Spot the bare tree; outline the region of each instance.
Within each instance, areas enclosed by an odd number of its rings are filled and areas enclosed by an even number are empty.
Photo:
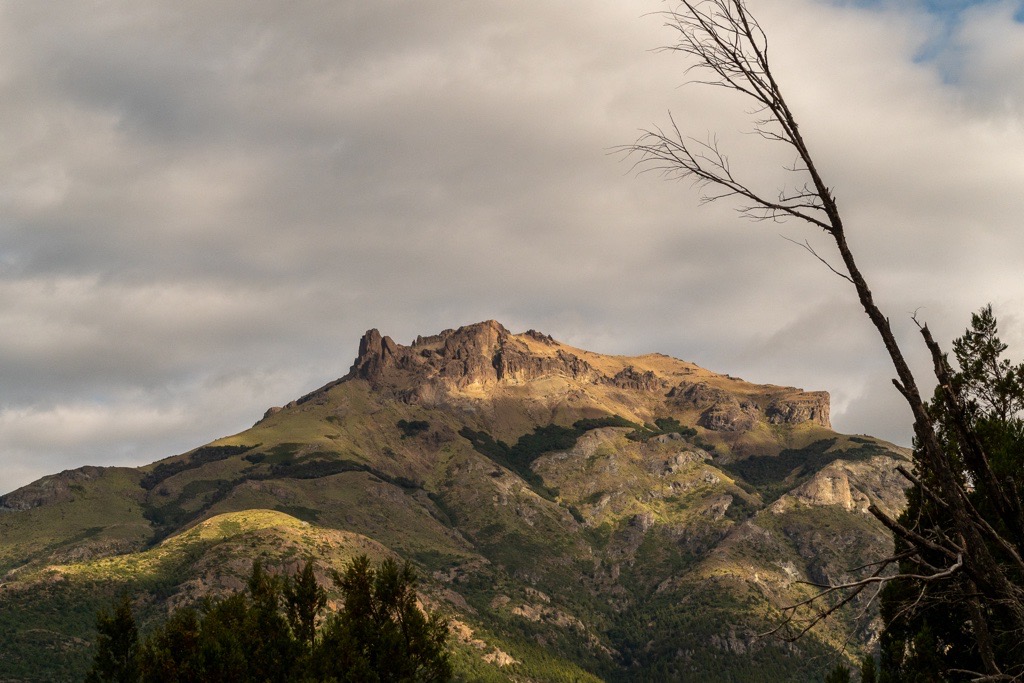
[[[789,608],[790,625],[795,624],[800,609],[838,593],[844,596],[827,608],[815,610],[795,631],[796,637],[865,590],[899,577],[914,582],[923,592],[930,583],[957,582],[957,597],[970,605],[975,643],[984,671],[961,671],[979,682],[1024,679],[1024,652],[1002,659],[993,647],[991,624],[998,624],[1002,634],[1024,642],[1024,592],[1019,582],[1024,573],[1024,520],[1018,489],[997,477],[964,395],[953,386],[953,370],[926,325],[918,325],[933,361],[938,387],[932,407],[925,402],[885,314],[880,310],[847,242],[846,231],[832,188],[824,180],[770,66],[767,36],[742,0],[682,0],[675,9],[664,12],[667,26],[675,30],[678,42],[664,49],[680,52],[692,59],[691,72],[699,75],[696,82],[737,92],[755,106],[755,131],[768,142],[788,146],[798,161],[790,168],[801,180],[792,188],[767,197],[734,173],[716,138],[703,141],[684,135],[671,117],[669,127],[650,129],[624,150],[635,155],[639,168],[657,171],[670,178],[692,180],[701,187],[705,202],[737,197],[741,213],[756,220],[798,219],[826,233],[837,250],[840,264],[833,267],[806,242],[801,245],[852,285],[865,312],[879,334],[896,372],[893,382],[913,413],[916,448],[916,471],[901,470],[906,478],[929,503],[942,512],[948,524],[927,526],[894,519],[873,505],[869,511],[892,532],[902,552],[874,564],[874,573],[860,581],[840,586],[824,586],[816,598]],[[886,569],[908,560],[925,571],[893,574]],[[980,513],[974,488],[983,489],[991,513]],[[945,416],[941,431],[936,424],[936,404]],[[948,438],[956,439],[956,455],[950,453]]]

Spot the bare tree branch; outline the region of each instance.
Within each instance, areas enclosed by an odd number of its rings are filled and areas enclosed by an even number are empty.
[[[852,279],[847,275],[835,269],[830,263],[820,256],[817,253],[806,240],[802,243],[796,241],[783,235],[779,235],[784,239],[806,250],[835,274],[844,279],[852,283]]]
[[[925,325],[920,326],[939,384],[938,399],[927,405],[886,316],[877,305],[851,249],[836,198],[822,176],[770,66],[767,36],[742,0],[681,0],[676,8],[663,13],[666,25],[676,33],[676,43],[664,49],[684,54],[692,60],[687,72],[697,76],[693,82],[731,90],[752,103],[753,132],[768,142],[790,146],[797,158],[786,170],[801,176],[793,189],[778,190],[773,199],[736,174],[716,137],[702,142],[682,134],[672,114],[668,131],[652,127],[619,151],[633,155],[635,168],[693,182],[701,190],[703,202],[737,198],[740,214],[757,221],[797,219],[831,236],[842,264],[835,266],[805,242],[789,239],[853,285],[858,299],[879,335],[896,372],[893,383],[913,413],[916,471],[901,470],[943,523],[937,525],[918,508],[915,519],[895,520],[873,504],[868,509],[907,550],[869,565],[876,568],[870,577],[828,586],[815,595],[785,609],[785,622],[771,632],[798,626],[797,637],[851,601],[867,587],[899,580],[919,586],[918,595],[902,609],[913,611],[933,600],[948,599],[931,595],[929,586],[941,586],[959,599],[972,601],[973,620],[995,620],[1005,641],[1024,642],[1024,510],[1017,481],[1000,479],[973,420],[975,414],[953,386],[949,364]],[[1004,650],[1017,663],[1012,667],[997,661],[988,625],[980,623],[973,631],[984,672],[956,670],[982,681],[1018,680],[1024,673],[1024,648]],[[1012,405],[991,391],[981,398],[999,410],[1005,421]],[[923,570],[882,575],[885,569],[898,561]],[[986,372],[997,381],[1006,379],[1002,367],[991,362]],[[976,501],[968,489],[975,481],[989,497]],[[843,596],[827,607],[816,607],[838,595]],[[991,522],[980,508],[996,510]],[[941,424],[933,414],[936,410],[946,411]],[[1024,412],[1023,397],[1011,408]],[[1024,386],[1024,365],[1020,381]]]
[[[890,558],[881,562],[879,568],[868,577],[858,580],[840,584],[822,584],[805,581],[795,582],[823,589],[810,597],[783,608],[784,620],[777,626],[761,636],[776,634],[797,622],[801,625],[797,633],[784,636],[784,640],[795,641],[803,636],[821,622],[852,601],[866,588],[874,584],[884,584],[897,579],[907,579],[925,582],[939,581],[948,578],[960,570],[963,565],[962,554],[952,565],[932,574],[902,574],[882,575],[883,571],[896,560]],[[810,617],[798,622],[798,612],[802,608],[820,604],[825,597],[837,593],[845,593],[839,601],[829,607],[817,611]]]

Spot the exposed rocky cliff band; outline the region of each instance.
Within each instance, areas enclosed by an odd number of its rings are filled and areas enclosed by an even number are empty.
[[[515,336],[497,321],[488,321],[425,337],[419,336],[411,346],[401,346],[375,329],[368,330],[360,342],[359,353],[349,374],[367,380],[377,386],[384,385],[433,384],[428,388],[422,386],[412,391],[414,395],[433,395],[440,389],[463,389],[470,386],[487,387],[501,383],[510,384],[521,383],[549,376],[561,376],[584,382],[593,382],[602,379],[602,375],[576,355],[566,350],[551,338],[535,331]],[[539,354],[532,351],[530,342],[540,342],[554,353]]]
[[[601,356],[570,347],[534,329],[517,336],[493,319],[430,336],[420,336],[407,347],[371,328],[360,340],[358,355],[348,376],[365,379],[377,387],[392,386],[411,403],[473,388],[486,391],[501,386],[520,385],[546,378],[559,378],[571,384],[574,391],[596,386],[643,392],[669,399],[671,404],[699,411],[698,425],[715,432],[742,432],[750,429],[754,423],[783,424],[811,423],[830,429],[828,392],[807,392],[789,387],[757,386],[723,375],[719,375],[659,354],[636,357]]]

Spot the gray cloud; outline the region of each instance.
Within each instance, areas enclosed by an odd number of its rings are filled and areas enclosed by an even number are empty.
[[[493,317],[516,329],[537,328],[576,345],[611,353],[664,352],[748,379],[832,391],[836,427],[908,442],[910,426],[889,386],[887,360],[846,285],[777,234],[829,248],[823,237],[796,225],[744,224],[726,204],[700,206],[691,187],[632,172],[609,148],[632,141],[640,127],[666,123],[667,109],[694,136],[719,131],[738,169],[769,190],[786,181],[786,156],[750,135],[745,104],[720,92],[687,86],[679,56],[650,51],[672,39],[653,15],[661,3],[452,2],[137,2],[6,4],[0,11],[0,228],[0,493],[61,468],[85,464],[141,464],[244,428],[260,414],[346,372],[361,332],[375,326],[399,340]],[[777,71],[845,211],[854,247],[921,372],[927,370],[908,315],[919,307],[943,340],[959,333],[976,307],[993,300],[1011,343],[1023,341],[1024,286],[1019,275],[1024,79],[1019,73],[1021,34],[1012,3],[986,3],[948,25],[903,2],[867,9],[812,0],[766,0],[754,6],[770,34]]]

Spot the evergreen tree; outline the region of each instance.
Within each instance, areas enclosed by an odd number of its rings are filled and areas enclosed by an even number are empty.
[[[840,663],[828,674],[824,680],[824,683],[851,683],[851,671],[845,664]]]
[[[185,607],[175,611],[166,622],[155,630],[146,640],[140,652],[140,666],[143,683],[200,683],[207,680],[202,660],[199,656],[200,648],[200,622],[198,614],[194,608]]]
[[[249,631],[248,615],[251,607],[248,597],[243,593],[236,593],[218,601],[208,601],[202,606],[198,650],[192,655],[196,660],[196,666],[201,669],[208,680],[233,681],[252,680],[251,674],[256,670],[251,664],[246,643],[247,639],[263,637],[262,633]]]
[[[948,385],[939,387],[929,409],[938,437],[970,503],[1003,542],[989,541],[989,552],[1000,561],[997,569],[1021,585],[1024,578],[1005,548],[1022,542],[995,501],[1006,500],[1020,509],[1020,488],[1024,481],[1024,419],[1024,364],[1016,366],[1002,356],[1008,347],[999,339],[997,324],[990,305],[972,316],[971,326],[953,345],[958,370],[950,374]],[[982,599],[983,592],[966,572],[958,572],[941,581],[923,582],[908,578],[892,581],[882,593],[881,610],[885,626],[881,641],[881,683],[951,680],[969,680],[974,672],[992,668],[988,663],[998,662],[1004,670],[1024,671],[1024,658],[1013,625],[1018,618],[1013,603]],[[957,531],[943,500],[928,492],[936,488],[927,470],[916,466],[921,483],[908,489],[908,505],[899,523],[926,538],[956,537]],[[929,575],[944,564],[938,553],[919,549],[900,562],[900,573],[908,575]],[[941,396],[947,390],[956,397],[962,409],[955,413]],[[897,553],[909,550],[909,545],[897,537]],[[978,460],[978,453],[986,454],[984,463]]]
[[[437,615],[426,616],[416,603],[416,577],[409,563],[400,566],[392,559],[384,560],[378,569],[372,569],[366,555],[354,559],[343,574],[335,574],[334,579],[344,596],[345,608],[327,621],[318,650],[314,656],[314,672],[323,678],[336,677],[339,681],[392,682],[430,682],[451,680],[452,670],[445,647],[448,634],[447,621]]]
[[[299,671],[301,647],[293,636],[281,609],[281,580],[265,571],[262,565],[256,561],[247,584],[248,592],[234,594],[220,600],[206,600],[198,611],[192,608],[180,608],[146,640],[141,659],[142,678],[145,683],[199,681],[241,681],[281,682],[293,680]]]
[[[313,559],[309,558],[300,573],[285,584],[284,593],[287,610],[288,621],[295,636],[306,648],[312,648],[315,642],[317,623],[320,615],[326,604],[326,593],[316,580]]]
[[[861,667],[861,683],[877,683],[877,673],[875,660],[872,655],[868,654],[863,657]]]
[[[417,606],[415,574],[410,565],[387,560],[374,570],[366,556],[355,558],[343,574],[333,576],[344,597],[344,607],[317,630],[318,618],[326,603],[326,593],[316,580],[312,559],[295,578],[285,579],[269,574],[259,562],[255,562],[245,591],[217,600],[206,600],[198,610],[190,606],[176,610],[141,643],[126,596],[110,614],[99,614],[97,656],[89,680],[141,683],[198,683],[209,681],[276,683],[316,680],[343,683],[402,683],[450,681],[452,673],[446,649],[448,626],[442,617],[426,614]]]
[[[243,644],[251,671],[259,673],[260,679],[273,683],[286,681],[294,668],[301,652],[301,646],[294,636],[282,611],[282,582],[279,577],[267,573],[259,562],[255,562],[248,584],[251,603],[245,618]]]
[[[97,652],[95,656],[93,666],[86,679],[89,683],[98,682],[135,683],[139,680],[138,659],[139,635],[128,594],[124,594],[110,613],[102,612],[97,616]]]

